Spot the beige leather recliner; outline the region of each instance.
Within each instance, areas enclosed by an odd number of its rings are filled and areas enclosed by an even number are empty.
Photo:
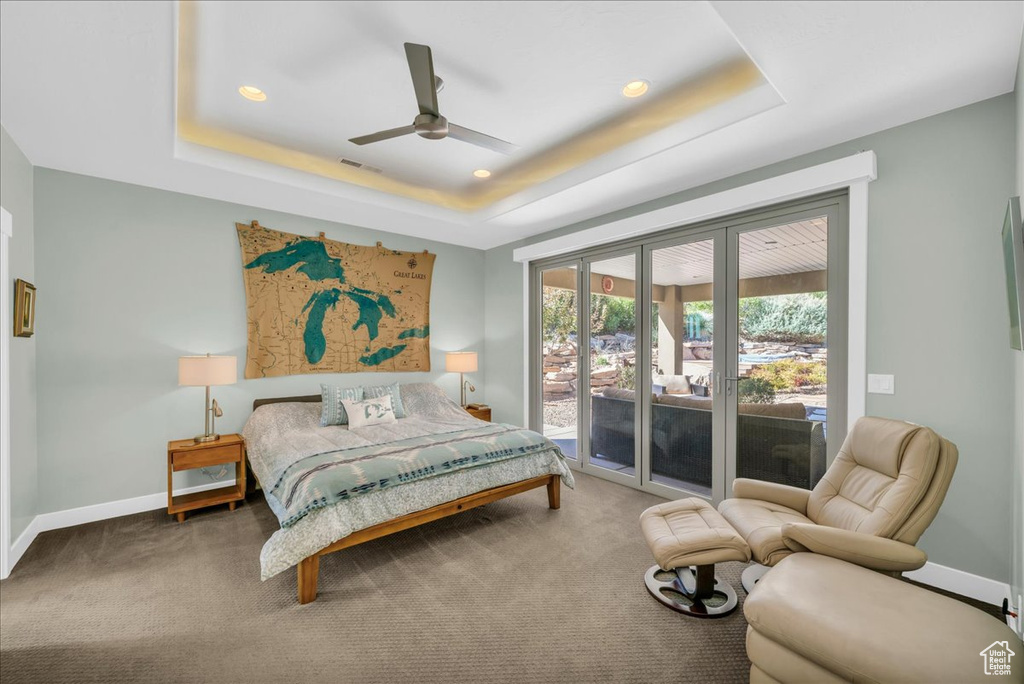
[[[948,490],[958,458],[956,446],[927,427],[873,416],[858,420],[844,442],[837,457],[813,490],[742,478],[734,480],[733,498],[721,502],[718,510],[750,546],[753,559],[765,566],[773,566],[791,553],[808,551],[823,554],[879,571],[894,573],[918,569],[924,565],[928,556],[914,545],[934,518]],[[749,592],[764,570],[754,565],[744,573],[743,583]]]

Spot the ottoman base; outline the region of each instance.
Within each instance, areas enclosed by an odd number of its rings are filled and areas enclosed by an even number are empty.
[[[709,565],[679,567],[671,571],[662,570],[657,564],[653,566],[645,573],[645,584],[650,594],[665,606],[687,615],[703,618],[712,618],[723,617],[734,611],[738,604],[737,594],[728,583],[717,578],[713,564]]]

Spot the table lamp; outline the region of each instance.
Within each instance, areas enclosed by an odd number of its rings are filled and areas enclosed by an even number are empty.
[[[463,352],[448,352],[446,355],[446,372],[458,372],[460,375],[460,380],[461,406],[466,407],[466,387],[468,384],[470,391],[475,392],[475,386],[464,380],[464,373],[476,372],[478,369],[478,357],[476,352],[465,351]]]
[[[212,442],[221,438],[214,430],[215,417],[221,417],[223,413],[215,399],[211,404],[210,387],[214,385],[225,385],[234,384],[237,380],[237,360],[235,356],[212,356],[208,354],[204,356],[184,356],[179,358],[179,386],[206,386],[206,400],[204,416],[205,422],[205,433],[194,438],[196,443]]]

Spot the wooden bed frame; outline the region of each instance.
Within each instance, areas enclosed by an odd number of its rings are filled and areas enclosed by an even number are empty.
[[[299,562],[297,566],[297,591],[300,604],[306,604],[316,600],[320,557],[324,555],[424,524],[542,486],[547,486],[548,502],[550,509],[558,509],[560,505],[560,475],[544,475],[474,493],[430,508],[408,514],[355,532],[338,540]],[[295,397],[256,399],[253,404],[253,409],[266,404],[289,402],[321,402],[321,394]]]

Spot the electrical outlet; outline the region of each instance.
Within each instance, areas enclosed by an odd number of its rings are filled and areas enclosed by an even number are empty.
[[[869,374],[867,391],[870,393],[883,394],[894,394],[894,375],[876,374]]]

